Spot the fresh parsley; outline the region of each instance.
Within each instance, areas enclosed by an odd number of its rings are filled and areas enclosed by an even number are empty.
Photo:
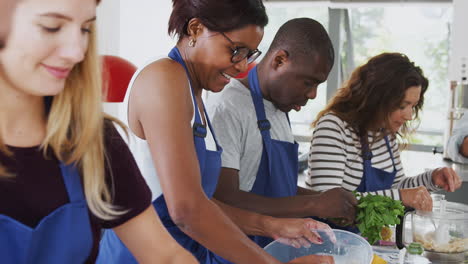
[[[359,193],[355,193],[355,194],[359,201],[357,207],[357,213],[356,222],[362,236],[367,238],[370,244],[373,244],[377,241],[382,239],[381,234],[382,227],[388,227],[391,225],[395,225],[400,223],[399,216],[404,214],[404,207],[400,201],[394,200],[388,197],[377,195],[368,195],[364,196]]]

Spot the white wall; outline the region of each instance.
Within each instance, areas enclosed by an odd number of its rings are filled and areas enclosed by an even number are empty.
[[[454,10],[453,30],[452,35],[451,44],[450,67],[449,76],[451,81],[461,81],[462,75],[462,65],[463,63],[467,65],[464,69],[468,70],[468,35],[467,31],[468,21],[468,0],[453,0]],[[465,72],[464,77],[468,77],[468,72]]]
[[[98,31],[99,53],[103,54],[119,56],[130,61],[138,67],[142,65],[151,58],[165,56],[176,43],[167,33],[167,27],[172,8],[172,0],[103,0],[99,6],[97,11],[98,23]],[[107,113],[122,119],[124,116],[122,105],[118,103],[104,103],[104,109]]]
[[[99,50],[101,54],[105,54],[116,55],[124,58],[139,66],[152,57],[166,55],[175,44],[175,40],[168,36],[167,31],[169,17],[172,9],[172,0],[103,0],[98,9],[98,20]]]
[[[98,6],[97,13],[97,18],[98,44],[99,54],[115,55],[119,55],[120,45],[119,41],[121,32],[120,31],[120,0],[105,0]]]
[[[120,14],[121,21],[120,48],[120,56],[121,56],[131,61],[138,66],[140,66],[149,59],[156,56],[166,55],[175,44],[175,40],[169,37],[167,33],[167,27],[172,8],[172,0],[120,0],[121,11]]]

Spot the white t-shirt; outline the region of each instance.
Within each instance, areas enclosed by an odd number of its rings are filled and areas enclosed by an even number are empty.
[[[152,199],[153,201],[160,196],[162,192],[153,162],[149,146],[146,140],[140,138],[131,131],[129,131],[129,137],[130,141],[128,143],[129,147],[132,152],[141,172],[152,192]],[[128,106],[130,94],[133,87],[134,82],[144,68],[161,58],[157,58],[151,60],[136,71],[131,80],[128,87],[123,104],[123,109],[121,119],[128,127]],[[205,143],[208,150],[216,150],[216,144],[208,124],[207,127],[207,135],[205,139]],[[193,96],[192,99],[193,109],[198,111],[200,113],[198,108],[193,100]],[[194,124],[195,110],[191,122],[191,127]],[[174,109],[168,109],[168,111],[174,111]]]
[[[216,134],[218,142],[223,149],[222,158],[222,167],[231,168],[239,170],[240,189],[244,191],[250,191],[254,184],[260,163],[263,150],[263,143],[260,131],[257,124],[257,118],[250,90],[239,81],[232,78],[230,82],[221,93],[209,93],[206,103],[206,107]],[[265,108],[266,117],[270,121],[271,127],[270,132],[272,139],[294,143],[294,138],[285,113],[276,108],[271,102],[264,99],[263,101]]]

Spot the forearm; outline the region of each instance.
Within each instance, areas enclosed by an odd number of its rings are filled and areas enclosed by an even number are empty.
[[[222,210],[212,202],[208,200],[197,207],[197,212],[193,214],[185,220],[183,224],[179,226],[181,230],[216,254],[234,263],[280,263],[264,251],[248,238],[236,224],[224,214]],[[256,222],[260,219],[249,218],[250,221],[255,221],[251,224],[261,226]],[[264,231],[257,230],[258,233],[263,233]]]
[[[301,187],[298,186],[297,195],[317,195],[321,193],[321,192],[305,188]]]
[[[399,182],[397,186],[398,189],[404,189],[413,188],[421,186],[425,186],[429,191],[437,191],[440,189],[433,183],[432,176],[432,175],[435,170],[436,169],[431,169],[433,170],[428,170],[416,176],[412,177],[407,177],[405,176],[400,179],[399,178]]]
[[[241,209],[224,203],[215,199],[211,200],[233,221],[245,234],[250,235],[268,236],[270,235],[267,230],[267,223],[272,217]]]
[[[228,194],[224,193],[223,195],[215,195],[216,198],[223,203],[239,208],[258,213],[259,214],[277,217],[299,217],[318,216],[319,214],[318,202],[316,202],[318,195],[305,195],[275,198],[263,196],[248,192],[238,190]]]

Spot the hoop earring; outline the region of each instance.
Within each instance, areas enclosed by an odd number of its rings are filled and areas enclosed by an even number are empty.
[[[189,44],[188,42],[188,46],[193,47],[195,46],[196,41],[194,39],[190,39]]]

